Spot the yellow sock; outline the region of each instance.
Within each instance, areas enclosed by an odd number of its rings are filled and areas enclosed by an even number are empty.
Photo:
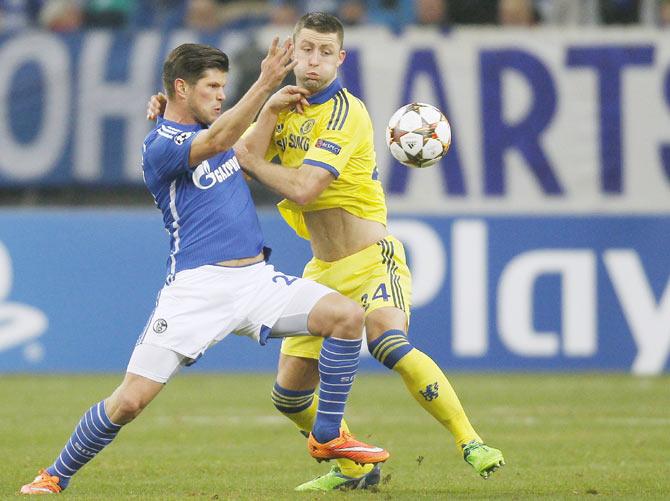
[[[293,421],[298,427],[301,430],[308,433],[312,428],[316,415],[318,404],[318,397],[316,393],[310,406],[304,410],[294,413],[282,413],[287,417]],[[373,465],[369,464],[368,465],[360,466],[352,461],[347,459],[338,459],[337,462],[342,474],[351,477],[360,477],[366,474],[373,469]],[[342,421],[341,428],[348,432],[350,431],[344,419]]]
[[[414,348],[397,362],[392,369],[400,374],[407,388],[418,403],[437,420],[451,432],[458,447],[463,445],[472,440],[482,441],[481,439],[472,427],[456,394],[443,372],[431,358],[419,350]]]

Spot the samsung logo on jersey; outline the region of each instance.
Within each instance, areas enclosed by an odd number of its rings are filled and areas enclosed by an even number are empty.
[[[335,155],[339,154],[341,150],[341,146],[335,143],[322,139],[318,139],[315,144],[316,147],[329,151]]]
[[[220,183],[226,180],[236,172],[240,170],[240,166],[236,157],[233,157],[214,170],[212,170],[207,160],[203,161],[194,171],[192,175],[193,182],[198,189],[206,190],[214,186],[217,182]]]

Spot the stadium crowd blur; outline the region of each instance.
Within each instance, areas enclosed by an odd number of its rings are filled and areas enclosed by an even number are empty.
[[[336,14],[346,26],[385,26],[397,35],[415,27],[436,29],[445,32],[466,25],[495,26],[521,28],[539,26],[577,27],[583,26],[633,25],[670,28],[670,0],[358,0],[30,0],[0,0],[0,36],[12,36],[24,30],[41,29],[61,34],[101,28],[124,31],[189,29],[205,34],[214,34],[230,30],[243,30],[253,34],[255,29],[270,26],[289,28],[304,12],[323,11]],[[0,186],[0,206],[15,205],[150,205],[152,201],[143,186],[88,187],[78,186],[53,187],[33,186],[21,188]],[[263,51],[256,43],[251,43],[233,60],[239,80],[238,92],[228,96],[227,106],[233,105],[256,77]],[[251,188],[259,205],[271,204],[278,199],[274,194],[254,183]]]
[[[399,33],[409,26],[435,26],[445,30],[458,25],[532,26],[537,25],[618,25],[641,24],[651,26],[670,26],[670,0],[371,0],[365,1],[353,0],[125,0],[0,0],[0,32],[38,27],[56,32],[70,32],[90,28],[157,29],[188,28],[207,32],[225,29],[249,29],[269,25],[292,25],[302,13],[309,11],[324,11],[338,15],[346,25],[383,25]]]

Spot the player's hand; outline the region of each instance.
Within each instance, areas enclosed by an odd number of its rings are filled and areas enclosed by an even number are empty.
[[[151,96],[147,104],[147,112],[146,116],[148,120],[156,120],[159,116],[164,114],[165,109],[167,102],[167,98],[162,92],[158,92],[158,93]]]
[[[284,79],[289,72],[296,66],[297,61],[292,60],[294,47],[290,36],[280,47],[279,42],[279,37],[275,37],[270,45],[266,56],[261,63],[261,72],[258,80],[272,89],[276,88]]]
[[[277,113],[286,108],[294,107],[298,113],[302,114],[309,103],[306,98],[310,94],[306,88],[290,85],[282,88],[271,96],[267,103],[267,105],[272,112]]]

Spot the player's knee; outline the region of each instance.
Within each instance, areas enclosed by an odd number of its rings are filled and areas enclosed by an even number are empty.
[[[310,315],[309,328],[311,333],[325,337],[333,337],[347,339],[357,339],[361,338],[364,321],[364,312],[362,308],[352,300],[339,294],[329,294],[320,301]]]
[[[342,297],[337,308],[333,311],[334,317],[333,321],[335,325],[334,331],[338,333],[337,337],[352,339],[356,339],[361,337],[364,323],[364,311],[362,307],[348,298]]]
[[[146,406],[141,397],[142,396],[129,392],[122,392],[116,395],[115,410],[114,414],[116,419],[114,422],[121,424],[126,424],[139,415]]]

